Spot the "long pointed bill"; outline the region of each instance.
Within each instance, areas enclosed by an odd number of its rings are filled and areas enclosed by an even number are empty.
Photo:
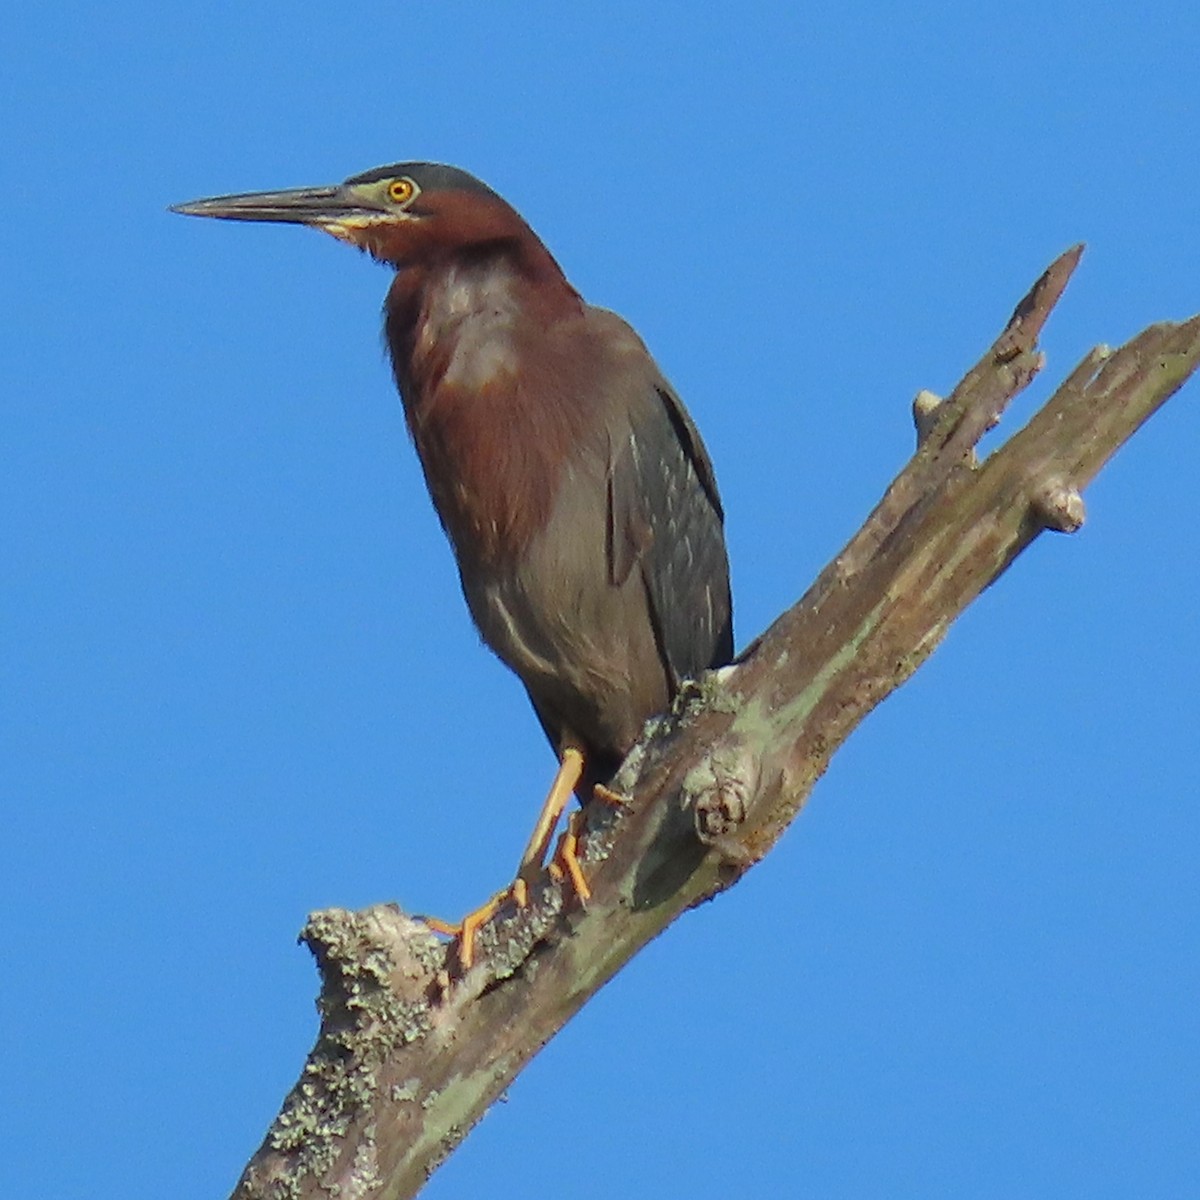
[[[208,198],[171,206],[170,211],[183,214],[234,220],[296,223],[319,226],[337,224],[348,219],[377,215],[380,209],[366,203],[361,195],[354,195],[344,184],[269,192],[237,194]]]

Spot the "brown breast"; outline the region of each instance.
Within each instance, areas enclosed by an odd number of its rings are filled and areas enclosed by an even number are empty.
[[[587,372],[589,353],[581,303],[569,285],[547,289],[545,279],[531,280],[509,258],[494,256],[398,274],[387,301],[387,334],[408,423],[436,507],[464,571],[474,562],[495,564],[520,557],[549,517],[567,463],[587,417],[580,404],[585,390],[573,382],[577,372]]]

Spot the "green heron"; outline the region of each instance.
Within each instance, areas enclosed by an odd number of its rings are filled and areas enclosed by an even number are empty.
[[[529,884],[541,874],[555,829],[573,791],[585,804],[615,772],[649,717],[665,710],[684,679],[731,660],[731,601],[722,509],[709,456],[688,413],[635,332],[617,315],[585,303],[535,233],[509,204],[475,177],[451,166],[413,162],[379,167],[332,186],[216,197],[176,206],[174,212],[225,219],[293,223],[317,227],[396,270],[384,307],[385,337],[408,424],[434,505],[455,553],[465,599],[483,640],[521,679],[561,764],[512,884],[456,927],[462,964],[471,965],[474,931],[508,896],[524,905]],[[575,824],[570,822],[550,868],[560,879],[565,872],[582,900],[589,894],[574,854]]]

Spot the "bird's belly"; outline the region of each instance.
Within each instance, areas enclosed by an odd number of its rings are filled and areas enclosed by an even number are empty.
[[[555,572],[520,571],[464,586],[467,600],[484,641],[522,680],[557,750],[570,741],[592,752],[619,759],[631,748],[648,718],[666,707],[669,697],[668,683],[647,611],[644,589],[636,572],[619,587],[609,582],[602,552],[583,567],[567,558]]]

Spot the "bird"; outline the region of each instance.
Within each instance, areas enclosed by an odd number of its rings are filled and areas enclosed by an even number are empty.
[[[434,507],[453,550],[467,607],[482,640],[522,681],[560,765],[511,884],[457,923],[431,922],[458,939],[462,968],[473,962],[475,933],[508,899],[524,906],[530,885],[548,869],[586,902],[590,892],[575,852],[577,825],[571,820],[549,865],[545,857],[573,792],[584,806],[598,796],[620,802],[606,786],[651,717],[667,710],[684,681],[730,662],[733,652],[732,602],[723,510],[709,454],[686,408],[632,327],[615,313],[586,303],[537,234],[499,193],[457,166],[402,161],[355,174],[340,184],[218,196],[172,206],[177,213],[228,220],[298,224],[328,233],[394,270],[383,311],[384,338],[408,427]]]

